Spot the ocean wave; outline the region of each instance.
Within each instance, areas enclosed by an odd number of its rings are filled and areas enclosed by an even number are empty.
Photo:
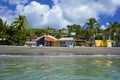
[[[84,57],[88,58],[93,57],[116,57],[120,58],[120,55],[0,55],[0,57],[53,57],[51,58],[56,57],[61,57],[59,58],[64,57],[76,57],[74,58]]]

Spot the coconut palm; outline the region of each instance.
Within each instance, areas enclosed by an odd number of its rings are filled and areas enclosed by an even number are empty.
[[[94,18],[91,18],[87,19],[87,20],[84,24],[86,27],[87,25],[86,33],[89,41],[93,44],[94,44],[94,40],[96,35],[97,35],[97,32],[99,28],[99,24],[97,20]]]
[[[25,16],[21,15],[18,16],[20,17],[16,17],[14,22],[13,23],[14,27],[18,29],[23,32],[26,32],[26,27],[28,26],[28,22]]]
[[[99,25],[98,21],[94,18],[91,18],[87,19],[87,20],[84,24],[86,27],[87,25],[87,32],[89,35],[89,39],[97,34],[98,27]]]
[[[108,32],[112,39],[118,34],[119,34],[120,30],[120,23],[116,22],[109,22],[108,29],[107,27],[107,32]]]
[[[0,21],[0,38],[3,38],[1,39],[5,38],[6,34],[5,36],[7,30],[8,24],[7,26],[7,21],[4,22],[1,18]]]

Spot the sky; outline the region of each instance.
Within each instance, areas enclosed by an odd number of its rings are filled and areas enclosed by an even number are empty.
[[[99,26],[103,29],[105,29],[109,22],[120,22],[120,0],[0,0],[0,18],[2,18],[5,22],[7,19],[8,24],[9,24],[14,21],[14,18],[17,17],[19,16],[17,15],[25,15],[27,19],[29,22],[29,28],[42,28],[51,27],[57,29],[66,28],[67,25],[76,24],[78,24],[82,26],[83,27],[85,21],[90,18],[93,17],[97,19],[101,26]]]

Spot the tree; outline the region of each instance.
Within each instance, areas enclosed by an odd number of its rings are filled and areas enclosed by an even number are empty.
[[[109,37],[110,35],[112,39],[116,39],[115,38],[120,36],[118,36],[120,33],[119,34],[120,30],[120,23],[116,22],[109,22],[108,29],[107,27],[107,31],[109,35]]]
[[[50,27],[48,27],[44,30],[46,30],[47,34],[51,35],[55,35],[55,29]]]
[[[27,37],[36,37],[35,32],[37,29],[27,29],[26,34]]]
[[[89,40],[91,40],[91,37],[95,37],[97,34],[98,28],[99,30],[99,25],[98,21],[94,18],[91,18],[87,19],[87,20],[84,24],[86,27],[87,25],[87,31],[86,29],[88,36],[89,34]]]
[[[71,36],[71,33],[74,32],[75,33],[74,37],[83,37],[82,33],[83,31],[83,30],[80,25],[74,24],[73,25],[69,25],[67,26],[68,30],[68,35]]]
[[[15,21],[12,23],[14,27],[25,33],[26,31],[26,27],[28,26],[28,22],[26,18],[26,16],[20,15],[17,17],[15,17]]]
[[[7,21],[4,22],[0,17],[0,37],[2,40],[6,38],[7,34],[6,36],[7,27],[8,29]]]
[[[6,33],[8,34],[7,38],[6,39],[7,44],[10,45],[24,45],[24,44],[26,40],[26,34],[25,36],[24,32],[21,31],[16,28],[15,28],[12,26],[10,26]]]
[[[26,40],[26,28],[28,24],[28,22],[25,16],[21,15],[18,16],[20,17],[16,17],[14,22],[12,23],[11,24],[8,30],[7,31],[8,37],[7,35],[6,42],[10,45],[17,45],[15,44],[20,45],[24,45],[24,44]]]

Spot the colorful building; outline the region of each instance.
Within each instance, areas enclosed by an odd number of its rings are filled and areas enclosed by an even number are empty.
[[[35,42],[37,42],[37,46],[57,46],[57,38],[56,38],[53,36],[49,35],[45,35],[41,37]]]
[[[27,45],[32,45],[36,46],[37,37],[27,37],[27,41],[24,43]]]
[[[83,46],[84,45],[85,47],[86,42],[85,38],[79,38],[67,37],[63,37],[59,39],[58,40],[59,44],[60,42],[60,46],[65,47],[70,47]]]
[[[112,41],[110,40],[95,40],[95,46],[98,47],[112,47]]]
[[[74,42],[74,46],[86,46],[86,39],[84,38],[73,38]]]
[[[58,46],[65,47],[73,47],[74,46],[74,42],[73,37],[63,37],[59,39],[58,40],[58,41],[60,45]]]

